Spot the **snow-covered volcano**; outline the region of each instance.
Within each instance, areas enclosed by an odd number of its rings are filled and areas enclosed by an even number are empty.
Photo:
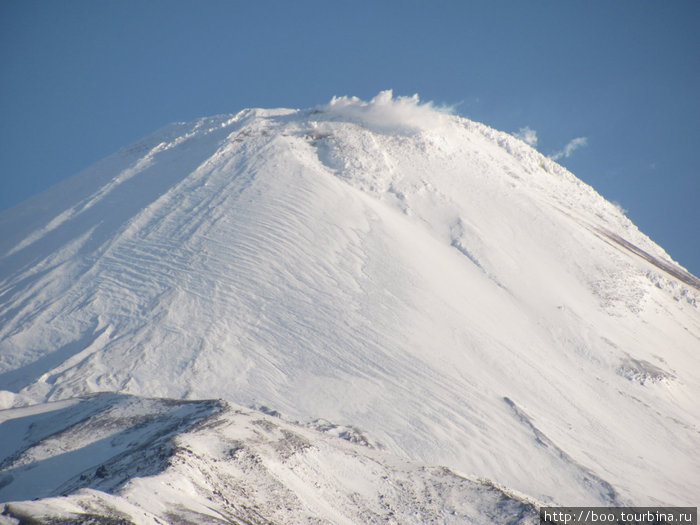
[[[139,396],[197,400],[219,398],[244,406],[270,406],[289,419],[308,423],[319,418],[360,429],[389,454],[490,480],[540,502],[567,505],[696,504],[700,486],[700,281],[674,262],[615,207],[559,165],[515,137],[385,91],[369,102],[344,97],[310,110],[258,109],[171,125],[0,216],[0,401],[7,408],[109,391]]]

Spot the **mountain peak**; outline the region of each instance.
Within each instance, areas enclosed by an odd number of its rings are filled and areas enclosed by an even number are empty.
[[[168,126],[0,216],[0,389],[6,406],[55,401],[103,391],[178,399],[223,399],[246,406],[265,405],[301,421],[323,419],[360,428],[394,454],[492,480],[542,501],[584,504],[648,503],[647,493],[666,503],[691,503],[700,486],[697,446],[700,319],[697,279],[678,266],[615,207],[565,169],[516,138],[411,97],[395,97],[386,90],[368,102],[345,96],[308,110],[255,109]]]

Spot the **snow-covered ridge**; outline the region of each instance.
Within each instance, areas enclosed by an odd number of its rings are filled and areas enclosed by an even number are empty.
[[[17,519],[65,520],[73,523],[117,519],[124,523],[261,523],[298,523],[312,520],[333,523],[466,523],[538,523],[535,503],[484,480],[468,479],[449,470],[414,463],[241,407],[215,401],[179,402],[104,394],[79,400],[72,406],[26,418],[14,417],[22,408],[4,412],[6,426],[15,423],[14,432],[28,436],[23,442],[3,447],[3,451],[18,449],[14,456],[0,458],[0,501],[41,497],[39,501],[11,502],[5,506],[3,515]],[[27,484],[31,469],[31,486]]]
[[[567,504],[690,503],[700,489],[698,447],[700,376],[700,312],[695,281],[612,205],[576,177],[517,138],[422,103],[415,97],[394,97],[386,91],[368,102],[346,96],[309,110],[250,110],[169,126],[0,216],[0,401],[8,408],[107,391],[151,397],[197,400],[219,398],[246,406],[269,406],[305,423],[325,420],[346,429],[356,428],[395,455],[491,480],[543,502]]]

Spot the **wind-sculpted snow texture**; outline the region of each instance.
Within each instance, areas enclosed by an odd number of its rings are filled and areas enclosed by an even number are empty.
[[[342,96],[311,110],[250,110],[168,127],[0,216],[0,400],[6,407],[61,400],[101,391],[190,400],[220,398],[246,406],[266,405],[298,421],[326,420],[358,429],[388,452],[422,464],[441,465],[474,478],[485,478],[544,503],[568,505],[695,505],[700,491],[700,284],[613,206],[562,167],[516,138],[408,98],[394,98],[387,91],[368,102]]]

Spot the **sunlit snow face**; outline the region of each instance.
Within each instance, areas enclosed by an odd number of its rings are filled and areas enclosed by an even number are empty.
[[[700,486],[697,451],[697,344],[700,325],[695,296],[664,269],[665,254],[614,207],[576,177],[517,138],[420,102],[417,96],[396,98],[387,90],[368,102],[344,96],[312,110],[256,109],[169,126],[10,213],[0,228],[4,300],[0,315],[0,405],[56,400],[106,390],[146,396],[197,399],[223,398],[246,406],[262,403],[299,420],[317,417],[354,425],[405,456],[494,479],[534,497],[605,504],[620,502],[605,482],[624,495],[653,494],[661,501],[691,501]]]

